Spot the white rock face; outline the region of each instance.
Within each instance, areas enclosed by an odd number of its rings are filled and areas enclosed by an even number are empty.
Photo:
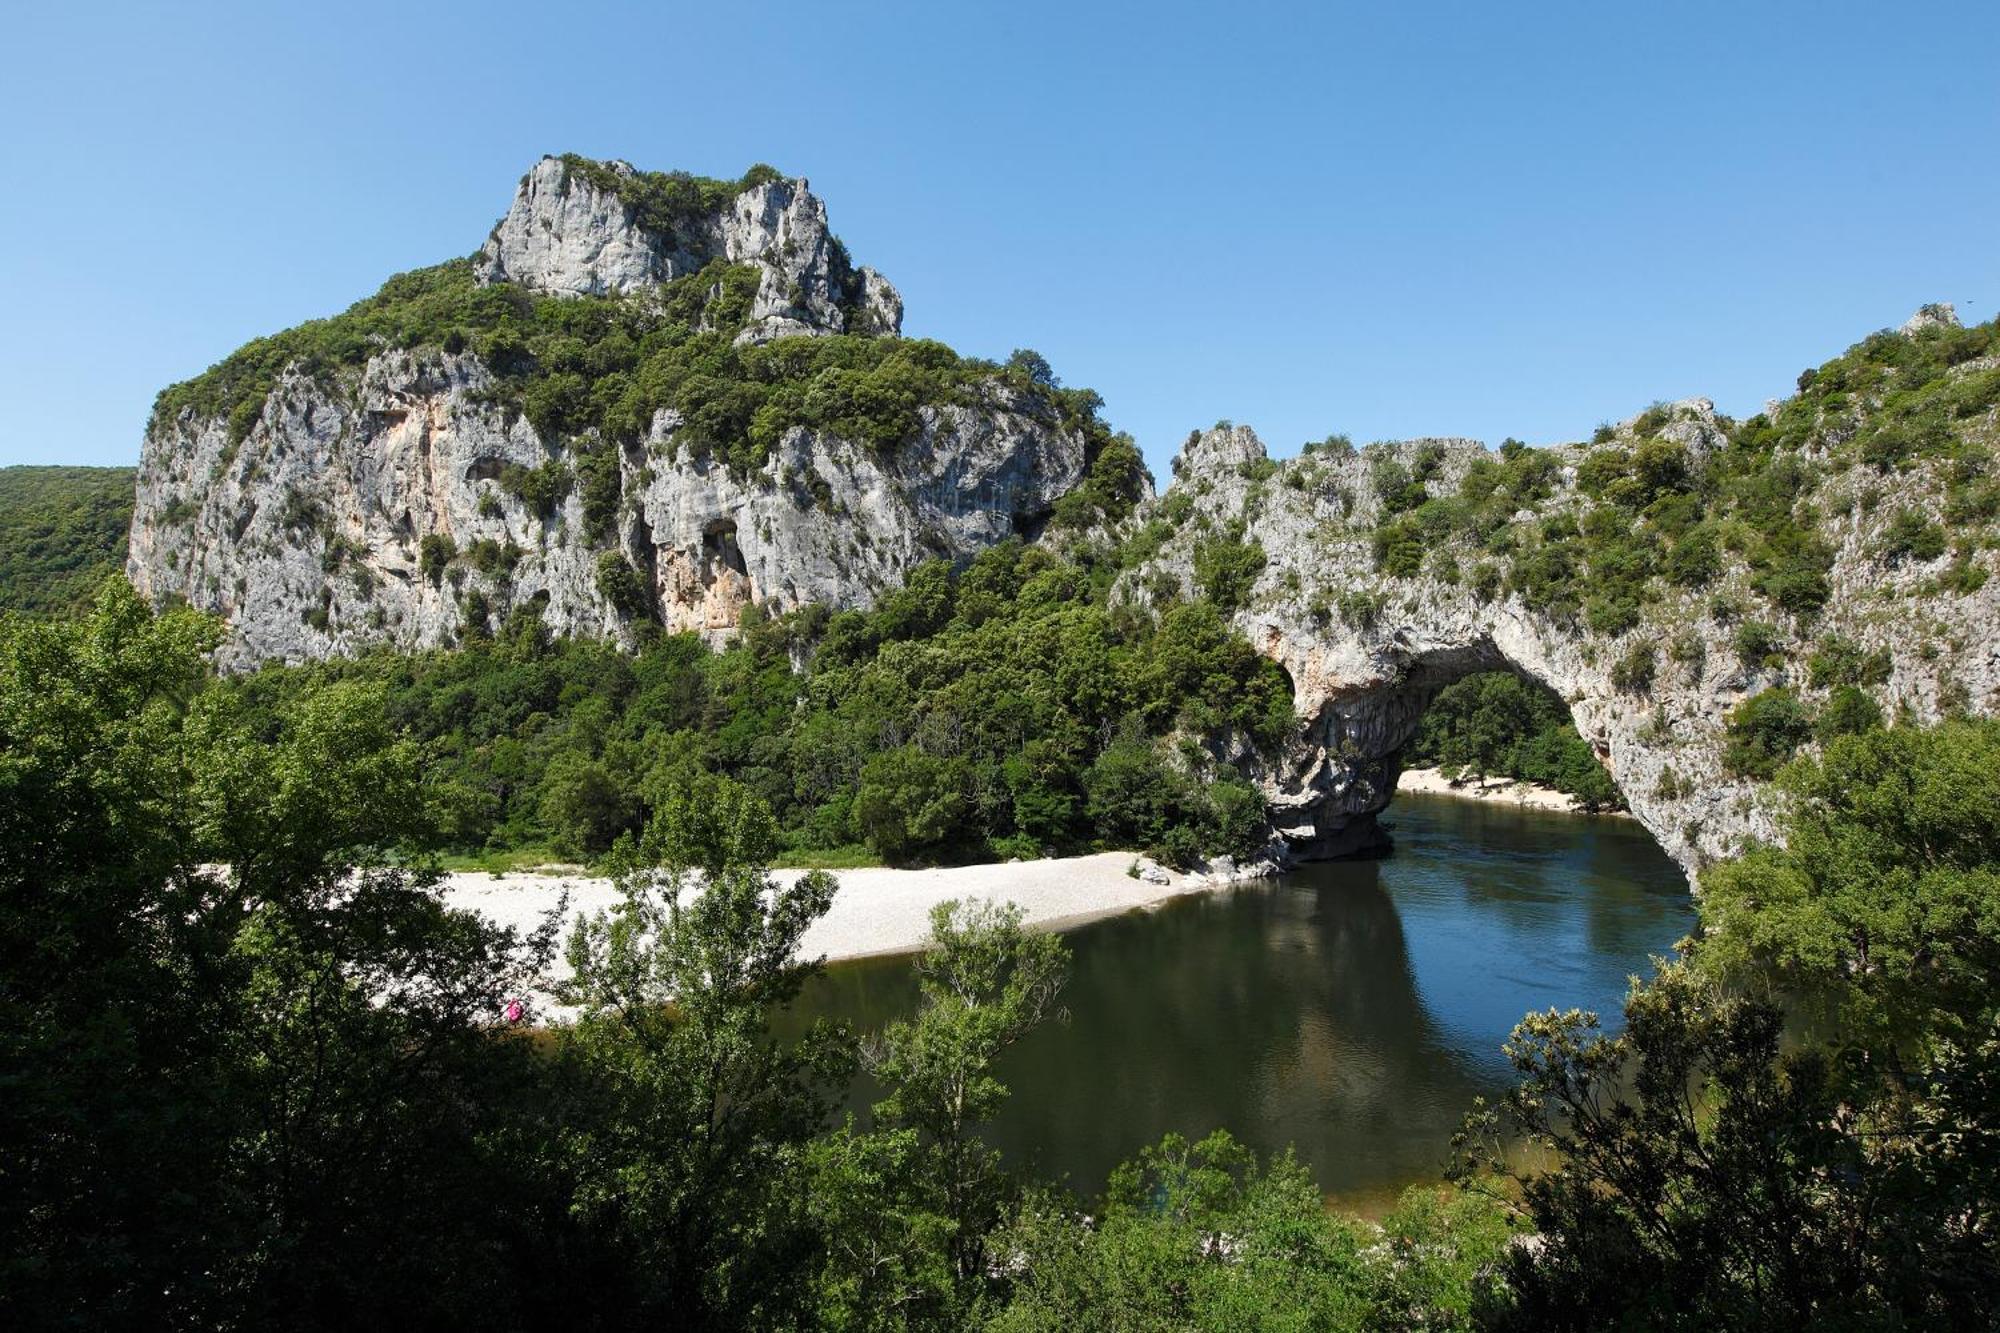
[[[621,555],[646,577],[654,616],[670,630],[729,631],[750,601],[780,612],[811,603],[864,606],[926,558],[968,556],[1036,523],[1085,473],[1085,444],[1009,391],[995,386],[983,404],[924,409],[922,430],[891,456],[799,427],[786,434],[763,469],[743,477],[678,442],[674,414],[661,412],[647,440],[618,454],[623,496],[609,543],[587,537],[581,497],[574,487],[553,511],[539,514],[497,482],[503,465],[538,466],[554,456],[528,423],[480,396],[492,377],[473,354],[393,352],[372,359],[351,388],[288,372],[245,440],[232,447],[226,422],[186,414],[148,436],[142,458],[127,574],[153,602],[176,597],[225,617],[231,633],[220,660],[231,668],[349,654],[376,642],[413,650],[451,644],[533,602],[553,632],[629,639],[634,627],[599,590],[598,565],[607,551]],[[443,569],[424,569],[425,538],[458,553]]]
[[[154,423],[143,446],[128,564],[131,582],[156,603],[176,597],[225,617],[231,634],[220,658],[227,668],[343,655],[380,642],[411,650],[454,644],[532,606],[552,632],[630,639],[641,622],[721,635],[753,601],[778,613],[810,603],[862,607],[929,557],[962,558],[1040,523],[1086,471],[1086,443],[1044,402],[990,381],[969,400],[921,409],[918,429],[890,454],[798,426],[784,434],[758,471],[741,475],[683,441],[677,415],[662,410],[641,440],[544,440],[522,414],[498,401],[493,373],[471,350],[380,351],[356,369],[285,370],[246,435],[190,409]],[[797,335],[897,333],[903,306],[893,286],[871,269],[851,269],[805,180],[773,180],[739,192],[718,212],[661,222],[633,201],[644,182],[627,163],[574,165],[550,156],[531,169],[475,264],[479,280],[570,296],[640,293],[718,261],[754,265],[761,276],[742,341]],[[501,479],[522,469],[573,468],[581,451],[613,451],[617,486],[611,530],[590,528],[579,482],[544,513]]]
[[[1733,646],[1734,624],[1717,621],[1709,609],[1717,594],[1759,607],[1740,561],[1699,593],[1670,588],[1633,630],[1609,638],[1536,612],[1510,594],[1483,601],[1462,581],[1391,577],[1376,571],[1369,538],[1379,516],[1368,455],[1293,459],[1259,482],[1265,451],[1251,430],[1233,426],[1202,433],[1182,451],[1172,488],[1139,515],[1141,521],[1191,503],[1191,511],[1156,559],[1124,576],[1117,595],[1149,602],[1163,582],[1193,586],[1192,554],[1199,540],[1240,520],[1269,561],[1234,624],[1293,681],[1299,729],[1281,756],[1223,755],[1246,763],[1263,788],[1275,826],[1294,856],[1341,855],[1380,845],[1375,819],[1394,794],[1403,751],[1439,689],[1472,672],[1509,668],[1552,687],[1649,832],[1689,871],[1736,851],[1745,837],[1774,838],[1772,797],[1761,784],[1728,777],[1722,765],[1726,716],[1739,701],[1774,684],[1790,684],[1811,704],[1825,699],[1804,668],[1812,643],[1834,633],[1891,656],[1888,684],[1874,691],[1885,712],[1934,721],[1954,703],[1990,713],[2000,702],[2000,578],[1967,595],[1927,588],[1949,561],[1888,563],[1879,555],[1881,534],[1899,505],[1942,512],[1942,473],[1918,468],[1894,478],[1894,504],[1871,504],[1861,493],[1881,480],[1861,468],[1828,478],[1814,498],[1836,553],[1830,603],[1809,626],[1765,609],[1752,614],[1781,622],[1791,671],[1745,670]],[[1671,406],[1672,422],[1659,432],[1698,455],[1725,440],[1710,403],[1697,399]],[[1431,493],[1450,493],[1484,447],[1466,440],[1416,441],[1387,447],[1405,465],[1426,445],[1444,450]],[[1613,682],[1613,665],[1642,641],[1658,648],[1655,679],[1644,692],[1622,692]],[[1573,485],[1582,446],[1559,448],[1565,481],[1538,512],[1590,507]]]
[[[484,282],[508,281],[536,291],[562,295],[630,294],[694,273],[716,260],[757,266],[762,274],[744,340],[762,341],[785,334],[853,333],[899,333],[903,304],[893,285],[869,268],[850,271],[828,226],[825,207],[803,178],[768,182],[742,192],[719,212],[677,220],[670,230],[649,225],[636,206],[558,157],[545,157],[522,179],[512,205],[480,252],[475,271]],[[641,175],[628,163],[611,161],[598,169],[619,181],[637,182]]]

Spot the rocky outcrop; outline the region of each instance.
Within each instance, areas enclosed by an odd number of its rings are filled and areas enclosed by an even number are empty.
[[[902,301],[892,284],[870,268],[852,269],[828,226],[825,207],[803,179],[769,179],[746,186],[715,210],[672,212],[646,207],[647,191],[660,192],[672,178],[643,173],[623,161],[597,163],[549,155],[523,177],[512,205],[478,255],[475,270],[483,282],[509,282],[539,292],[561,295],[633,294],[700,271],[715,262],[755,265],[761,273],[749,324],[739,336],[748,342],[795,334],[852,332],[894,334],[901,330]]]
[[[743,477],[677,440],[681,423],[662,412],[643,445],[615,450],[622,500],[610,542],[590,540],[579,487],[543,511],[499,484],[507,467],[540,468],[552,454],[527,421],[482,397],[492,375],[471,353],[389,353],[370,360],[353,389],[334,391],[300,371],[287,374],[240,445],[220,418],[176,421],[147,440],[128,569],[136,587],[156,602],[173,597],[221,614],[231,631],[221,659],[230,667],[349,654],[375,642],[411,649],[449,645],[498,626],[514,608],[533,606],[554,633],[626,637],[650,615],[670,630],[728,631],[751,601],[779,613],[805,604],[864,605],[925,558],[966,556],[1028,527],[1084,475],[1084,445],[1009,391],[996,387],[983,405],[923,408],[921,431],[888,456],[833,436],[794,428],[762,469]],[[599,572],[607,554],[625,560],[644,579],[648,606],[636,617],[618,606]]]
[[[1928,303],[1920,307],[1898,330],[1905,335],[1914,335],[1937,329],[1956,329],[1962,327],[1953,303]]]
[[[482,358],[478,337],[455,334],[434,345],[384,345],[347,366],[302,357],[278,372],[267,393],[157,413],[143,446],[127,569],[134,586],[157,603],[179,598],[227,620],[221,662],[231,668],[348,654],[374,644],[424,650],[497,630],[516,612],[532,610],[553,633],[631,639],[646,624],[718,634],[732,629],[752,602],[778,613],[804,605],[863,606],[930,557],[960,558],[1039,525],[1088,468],[1088,441],[1049,399],[1002,376],[967,376],[937,402],[915,409],[908,432],[893,446],[794,424],[762,454],[718,460],[672,408],[627,436],[539,432],[520,388]],[[837,333],[894,333],[902,313],[894,288],[869,269],[852,270],[803,180],[754,179],[711,214],[663,211],[630,167],[547,157],[531,171],[474,267],[477,280],[566,296],[627,296],[648,320],[658,286],[720,262],[757,266],[757,291],[738,341]],[[209,373],[228,388],[236,368]]]
[[[1307,858],[1368,852],[1384,842],[1375,819],[1393,797],[1404,751],[1435,694],[1467,673],[1509,668],[1553,688],[1643,824],[1687,870],[1736,852],[1745,838],[1775,836],[1773,798],[1766,784],[1730,776],[1724,763],[1726,717],[1745,697],[1784,684],[1811,706],[1828,695],[1805,665],[1813,646],[1837,638],[1888,661],[1887,678],[1872,690],[1887,715],[1933,721],[1951,708],[2000,708],[2000,580],[1962,579],[1955,590],[1939,586],[1951,557],[1885,556],[1885,530],[1906,507],[1933,519],[1945,513],[1945,467],[1925,464],[1887,478],[1870,468],[1829,469],[1810,502],[1833,556],[1827,605],[1810,617],[1772,612],[1751,588],[1751,571],[1725,551],[1722,573],[1699,591],[1667,585],[1626,630],[1594,634],[1578,617],[1537,611],[1518,593],[1434,572],[1452,554],[1442,539],[1414,575],[1382,573],[1372,540],[1384,517],[1378,479],[1384,465],[1430,466],[1429,494],[1452,497],[1472,464],[1493,455],[1473,440],[1414,440],[1357,451],[1343,447],[1275,464],[1251,429],[1225,425],[1193,436],[1174,463],[1175,483],[1137,519],[1171,531],[1157,555],[1124,576],[1118,594],[1143,603],[1195,587],[1204,544],[1233,541],[1260,547],[1265,563],[1233,621],[1261,651],[1284,667],[1294,686],[1299,729],[1281,754],[1222,753],[1260,781],[1279,837],[1275,856]],[[1725,443],[1724,424],[1705,399],[1654,409],[1650,436],[1679,444],[1696,464]],[[1511,519],[1522,530],[1596,507],[1577,482],[1588,445],[1558,446],[1553,493]],[[1772,617],[1783,639],[1782,661],[1741,662],[1735,632],[1747,616]],[[1642,420],[1622,424],[1611,444],[1632,444]],[[1636,656],[1650,665],[1643,681],[1619,667]]]

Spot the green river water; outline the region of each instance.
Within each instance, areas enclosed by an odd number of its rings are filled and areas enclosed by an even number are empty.
[[[1386,816],[1397,846],[1385,860],[1334,863],[1086,926],[1069,934],[1075,964],[1064,998],[1067,1020],[1037,1032],[1006,1054],[997,1072],[1014,1094],[989,1136],[1017,1163],[1091,1194],[1114,1165],[1170,1130],[1194,1137],[1220,1126],[1264,1152],[1292,1145],[1336,1204],[1376,1212],[1407,1184],[1438,1177],[1452,1132],[1475,1095],[1497,1093],[1510,1081],[1500,1043],[1528,1009],[1586,1007],[1614,1020],[1630,974],[1644,974],[1694,923],[1685,877],[1634,821],[1503,808],[1448,797],[1399,797]],[[916,990],[906,959],[838,964],[806,992],[806,1012],[845,1019],[865,1033],[913,1006]],[[849,1099],[861,1113],[877,1094],[863,1078]]]

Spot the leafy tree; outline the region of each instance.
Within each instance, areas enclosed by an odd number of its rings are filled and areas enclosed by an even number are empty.
[[[377,692],[341,683],[307,690],[266,727],[239,695],[214,688],[205,662],[219,627],[185,610],[155,616],[118,580],[80,621],[0,620],[0,997],[10,1016],[0,1041],[0,1314],[14,1327],[462,1322],[507,1286],[511,1197],[492,1187],[487,1141],[527,1071],[492,1026],[547,950],[440,905],[437,875],[410,854],[433,835],[442,800],[412,743],[394,737]]]
[[[1812,721],[1793,690],[1781,687],[1764,690],[1740,703],[1729,713],[1725,728],[1724,768],[1733,775],[1768,780],[1812,735]]]
[[[930,943],[914,962],[921,994],[916,1016],[890,1024],[867,1054],[868,1069],[889,1091],[875,1109],[877,1120],[892,1132],[907,1131],[912,1183],[927,1212],[943,1221],[951,1270],[961,1288],[984,1274],[986,1235],[999,1220],[1010,1191],[996,1152],[979,1138],[979,1128],[999,1111],[1008,1093],[991,1071],[998,1056],[1053,1016],[1067,973],[1069,950],[1056,934],[1025,932],[1020,907],[953,901],[932,908]]]
[[[1683,959],[1629,997],[1624,1034],[1607,1038],[1584,1013],[1530,1015],[1508,1049],[1523,1081],[1502,1103],[1468,1121],[1466,1171],[1490,1170],[1500,1141],[1522,1135],[1555,1164],[1520,1181],[1521,1197],[1542,1244],[1509,1254],[1506,1279],[1516,1299],[1497,1326],[1530,1328],[1701,1327],[1985,1328],[2000,1290],[2000,1043],[1993,1036],[2000,1013],[2000,842],[2000,723],[1956,721],[1840,736],[1782,773],[1784,842],[1708,868],[1702,879],[1703,934]],[[1781,998],[1804,1021],[1783,1041],[1784,1019],[1767,997]]]
[[[966,766],[962,760],[934,757],[912,746],[879,754],[864,767],[855,799],[855,817],[871,849],[888,861],[898,862],[941,850],[959,829],[968,812]]]
[[[1240,523],[1223,534],[1197,543],[1193,553],[1193,570],[1196,582],[1204,596],[1225,612],[1242,608],[1267,561],[1260,544],[1243,540],[1243,529]]]
[[[1790,800],[1785,847],[1762,847],[1703,876],[1704,963],[1726,978],[1766,977],[1786,994],[1814,998],[1837,1013],[1841,1028],[1883,1054],[1914,1058],[1921,1043],[1940,1033],[1970,1048],[1984,1041],[2000,975],[2000,722],[1948,721],[1933,728],[1878,728],[1830,740],[1821,758],[1802,760],[1782,775],[1779,786]]]
[[[1839,1095],[1817,1055],[1779,1061],[1780,1016],[1766,1005],[1716,998],[1683,970],[1670,970],[1630,996],[1620,1036],[1599,1033],[1594,1014],[1549,1012],[1524,1019],[1506,1050],[1522,1080],[1497,1106],[1475,1112],[1461,1138],[1463,1179],[1504,1168],[1501,1142],[1519,1136],[1557,1164],[1517,1180],[1524,1207],[1542,1238],[1537,1248],[1512,1251],[1505,1264],[1513,1306],[1490,1322],[1500,1328],[1698,1327],[1740,1329],[1819,1326],[1849,1314],[1868,1281],[1869,1216],[1863,1192],[1849,1187],[1862,1161],[1858,1142],[1838,1128]]]
[[[801,937],[829,908],[837,884],[822,871],[781,886],[757,865],[724,864],[695,879],[686,868],[652,869],[630,862],[620,874],[621,905],[577,922],[567,948],[573,975],[558,994],[578,1011],[575,1023],[561,1030],[559,1054],[577,1087],[554,1130],[549,1163],[585,1236],[614,1258],[595,1299],[622,1321],[645,1317],[700,1327],[772,1327],[799,1321],[809,1307],[817,1242],[807,1189],[806,1155],[830,1115],[830,1092],[853,1066],[846,1037],[821,1025],[793,1043],[773,1038],[770,1017],[790,1004],[818,964],[795,961]]]
[[[987,1326],[1006,1333],[1083,1328],[1159,1329],[1470,1328],[1474,1312],[1492,1303],[1500,1290],[1491,1272],[1510,1233],[1503,1212],[1476,1197],[1415,1188],[1378,1227],[1329,1213],[1309,1176],[1287,1153],[1264,1164],[1222,1130],[1193,1145],[1174,1134],[1119,1168],[1087,1221],[1061,1196],[1031,1196],[996,1242],[1018,1257],[1011,1299]]]

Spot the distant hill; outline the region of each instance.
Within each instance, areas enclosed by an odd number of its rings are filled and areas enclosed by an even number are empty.
[[[134,496],[135,469],[127,467],[16,466],[0,468],[0,610],[43,614],[64,611],[86,598],[105,575],[124,569]]]

